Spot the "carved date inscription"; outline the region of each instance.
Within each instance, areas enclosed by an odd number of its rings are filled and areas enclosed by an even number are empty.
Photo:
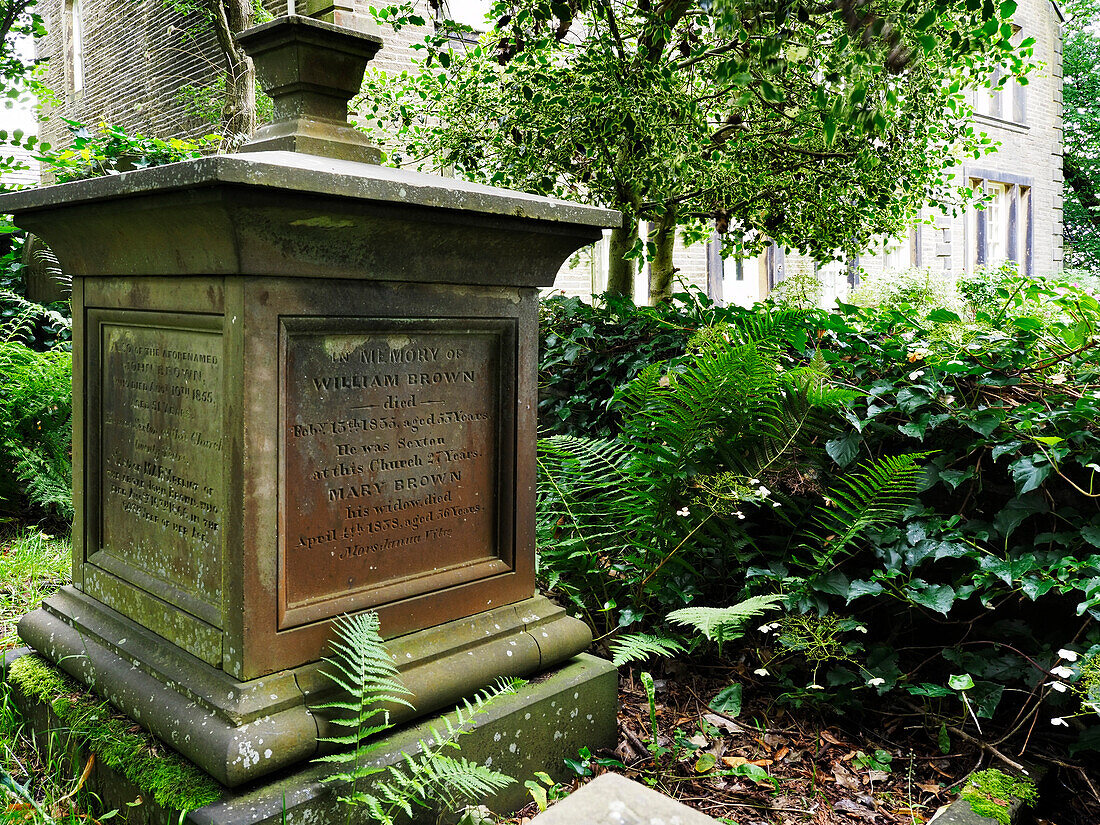
[[[100,549],[155,578],[214,602],[221,586],[220,529],[223,496],[221,440],[221,335],[212,332],[106,323],[102,326],[101,361],[100,471],[101,531]]]
[[[501,332],[490,327],[461,329],[458,324],[379,322],[377,329],[362,332],[292,331],[286,337],[283,493],[285,500],[281,541],[286,605],[290,608],[365,592],[357,607],[414,594],[465,566],[496,557],[498,548],[497,453],[499,435]]]

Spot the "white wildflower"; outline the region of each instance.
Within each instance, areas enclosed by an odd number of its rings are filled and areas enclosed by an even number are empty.
[[[908,375],[909,380],[916,380],[924,375],[924,370],[916,370],[912,372]]]
[[[766,634],[772,632],[775,628],[777,626],[771,623],[766,623],[758,627],[759,632]]]
[[[753,670],[754,674],[761,676],[765,676],[770,675],[768,670],[763,667]]]
[[[1059,717],[1055,717],[1051,719],[1051,724],[1055,726],[1064,726],[1069,727],[1068,722],[1063,718]]]
[[[1053,681],[1046,684],[1057,692],[1062,693],[1066,692],[1068,690],[1068,686],[1064,683],[1059,681]]]
[[[686,517],[690,515],[690,509],[686,506],[676,511],[677,516]]]
[[[868,629],[864,626],[862,625],[858,625],[853,629],[857,632],[864,633],[864,634],[868,633]]]
[[[1079,654],[1072,650],[1063,648],[1057,651],[1058,658],[1064,659],[1070,662],[1074,662],[1078,660]],[[1098,471],[1100,471],[1100,467],[1097,467]]]
[[[1054,675],[1064,679],[1069,679],[1074,675],[1074,671],[1070,668],[1065,666],[1059,666],[1052,668],[1050,672]]]
[[[760,485],[757,491],[760,495],[766,497],[770,495],[771,491],[763,485]]]
[[[882,677],[875,677],[868,680],[867,685],[871,687],[876,687],[885,684],[885,679]]]
[[[815,683],[813,684],[808,685],[808,689],[813,690],[822,690],[826,689],[822,686],[818,684]]]
[[[733,515],[735,515],[738,519],[743,520],[747,517],[745,515],[742,511],[738,510],[739,511],[735,511]]]

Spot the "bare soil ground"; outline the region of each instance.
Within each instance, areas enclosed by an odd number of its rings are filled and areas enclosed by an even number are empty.
[[[620,684],[619,743],[613,752],[594,754],[588,765],[593,776],[610,769],[656,788],[721,821],[743,825],[924,825],[957,796],[968,775],[981,768],[1007,766],[978,744],[952,735],[948,753],[941,752],[937,724],[930,726],[928,718],[886,698],[884,705],[841,716],[821,709],[784,710],[777,705],[767,686],[734,667],[674,663],[656,679],[658,756],[653,753],[649,703],[637,670],[623,669]],[[1047,768],[1039,809],[1020,820],[1038,825],[1100,825],[1100,796],[1095,763],[1061,766],[1049,760],[1059,758],[1037,745],[1024,757]],[[712,698],[734,680],[744,683],[744,708],[735,718],[708,707]],[[729,773],[754,764],[768,774],[765,780]],[[534,802],[508,822],[520,825],[539,812]],[[591,777],[579,777],[560,791],[573,790]],[[599,759],[621,762],[621,767],[596,764]]]

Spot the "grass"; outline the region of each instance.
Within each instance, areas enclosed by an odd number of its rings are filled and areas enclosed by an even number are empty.
[[[71,544],[66,538],[53,536],[31,528],[0,538],[0,652],[20,645],[14,626],[24,614],[38,607],[42,600],[71,580]]]
[[[74,780],[74,773],[87,773],[92,761],[74,765],[70,756],[77,746],[95,751],[103,762],[149,789],[149,795],[168,808],[195,808],[218,797],[217,784],[180,759],[117,713],[33,655],[15,661],[0,688],[0,825],[71,825],[111,820],[111,811],[92,817],[88,811],[103,809],[83,788],[83,776]],[[0,537],[0,652],[20,646],[15,626],[22,615],[37,608],[42,601],[71,579],[71,544],[67,538],[50,535],[38,529],[28,528]],[[37,738],[29,735],[11,699],[12,686],[51,705],[60,722],[59,728]]]

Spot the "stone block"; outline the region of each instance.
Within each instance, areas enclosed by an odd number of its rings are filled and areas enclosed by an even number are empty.
[[[716,820],[661,793],[617,774],[607,773],[595,779],[533,819],[531,825],[633,825],[715,825]]]
[[[471,733],[460,738],[461,751],[449,752],[479,764],[487,764],[515,778],[516,782],[492,799],[477,801],[502,814],[523,806],[529,799],[523,782],[542,770],[559,780],[565,778],[564,758],[575,757],[580,747],[610,747],[616,743],[617,672],[607,661],[583,654],[532,681],[516,695],[501,697],[479,716]],[[182,822],[192,825],[298,825],[349,821],[347,811],[338,800],[339,787],[322,781],[333,769],[326,764],[310,764],[235,790],[225,789],[221,800],[187,813]],[[122,825],[162,825],[181,822],[181,811],[159,806],[146,790],[99,762],[85,787],[99,796],[106,809],[118,808]],[[432,729],[445,730],[443,716],[436,716],[400,727],[384,737],[384,745],[371,756],[380,765],[398,764],[404,753],[416,753],[421,740],[429,740]],[[37,731],[58,731],[58,723],[48,706],[28,702],[25,696],[15,696],[20,710]],[[89,753],[77,746],[68,755],[68,769],[78,775]],[[359,810],[350,818],[353,823],[368,822]],[[435,822],[426,810],[420,821]]]

